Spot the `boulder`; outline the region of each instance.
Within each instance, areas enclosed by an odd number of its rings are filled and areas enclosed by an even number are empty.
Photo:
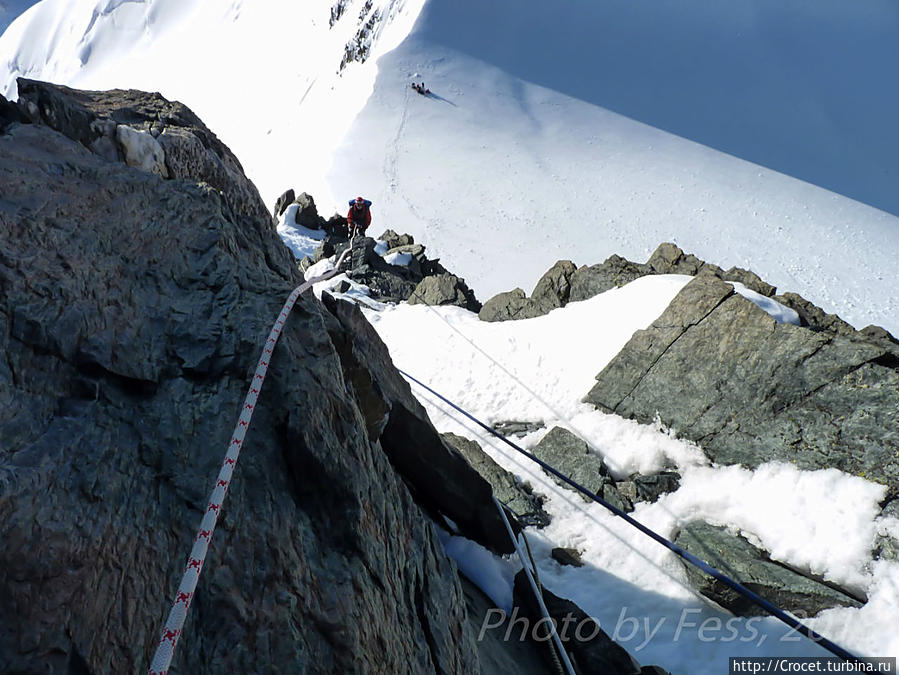
[[[568,260],[556,262],[538,281],[531,298],[527,297],[522,289],[517,288],[512,291],[498,294],[486,302],[479,313],[479,318],[483,321],[501,321],[531,318],[544,315],[553,309],[564,306],[569,300],[571,289],[571,280],[576,270],[575,265]]]
[[[205,183],[220,192],[225,203],[240,215],[267,222],[270,216],[255,187],[245,175],[237,158],[205,125],[192,111],[181,103],[168,101],[159,94],[131,90],[83,91],[44,82],[18,78],[19,108],[30,112],[33,122],[45,124],[108,160],[126,160],[127,139],[134,139],[134,134],[128,131],[118,132],[119,126],[124,125],[133,131],[146,133],[156,140],[164,155],[165,171],[170,178]],[[146,165],[163,175],[156,161]],[[142,144],[151,144],[144,138]]]
[[[698,442],[714,462],[754,467],[769,461],[791,462],[804,469],[835,468],[886,484],[890,497],[899,493],[899,366],[894,345],[857,332],[847,335],[778,323],[753,303],[734,293],[731,285],[713,276],[699,276],[682,289],[665,311],[648,329],[638,331],[601,373],[585,400],[603,410],[651,424],[656,416],[680,436]]]
[[[568,599],[557,596],[545,588],[541,588],[542,599],[557,628],[564,647],[580,672],[608,675],[639,675],[641,671],[640,665],[625,649],[611,639],[605,631],[575,603]],[[552,641],[547,639],[548,629],[524,570],[515,575],[513,595],[515,606],[521,614],[529,619],[530,632],[545,645],[544,658],[547,665],[553,665]]]
[[[567,430],[560,427],[553,427],[532,450],[532,454],[548,464],[561,473],[623,511],[631,511],[634,507],[618,491],[610,473],[600,457],[591,450],[587,443]],[[549,475],[559,485],[570,490],[575,489],[553,474]],[[592,501],[580,492],[576,492],[585,501]]]
[[[545,424],[541,421],[534,422],[526,421],[516,421],[504,421],[496,423],[492,426],[493,430],[504,436],[510,436],[523,437],[534,431],[544,428]]]
[[[675,244],[667,242],[659,245],[647,261],[646,266],[654,274],[681,274],[694,276],[698,274],[707,264],[692,254],[687,254]],[[716,271],[721,270],[715,266]]]
[[[558,547],[551,550],[551,557],[561,565],[576,567],[583,567],[584,565],[581,557],[581,553],[578,549],[572,548],[562,548]]]
[[[319,216],[313,197],[303,191],[293,202],[299,206],[294,218],[296,224],[306,228],[315,230],[324,228],[325,222],[323,218]]]
[[[743,585],[763,598],[799,617],[811,617],[826,609],[837,607],[860,607],[862,603],[847,592],[805,576],[770,559],[767,554],[742,537],[728,533],[726,529],[703,522],[695,522],[683,527],[675,538],[675,543]],[[766,616],[767,612],[720,581],[691,565],[683,562],[690,583],[702,594],[738,616]]]
[[[459,306],[472,312],[477,312],[481,309],[481,305],[463,279],[448,273],[424,277],[408,297],[408,304],[425,304],[434,306],[449,305]]]
[[[647,502],[654,503],[661,495],[677,491],[680,485],[680,476],[676,471],[666,470],[658,473],[645,475],[635,474],[626,481],[620,481],[616,483],[616,487],[621,495],[627,500],[633,503],[640,502]]]
[[[571,280],[577,268],[570,260],[559,260],[539,280],[531,295],[531,300],[545,313],[565,305],[569,300],[571,288]]]
[[[290,204],[296,200],[295,191],[291,188],[282,193],[276,201],[273,213],[273,219],[277,222],[280,217]]]
[[[531,317],[531,304],[522,289],[518,288],[511,291],[497,294],[484,303],[478,315],[480,320],[491,322],[512,320]]]
[[[384,241],[388,250],[400,247],[414,244],[414,238],[408,234],[398,234],[392,230],[388,229],[378,237],[378,240]]]
[[[452,433],[443,433],[442,437],[447,444],[461,454],[478,473],[491,484],[494,496],[515,516],[522,525],[542,528],[550,523],[550,516],[543,509],[543,500],[535,494],[529,484],[521,482],[518,478],[501,467],[488,455],[483,451],[478,443]]]
[[[585,300],[611,289],[625,285],[638,278],[652,273],[648,266],[630,262],[620,256],[612,255],[601,265],[585,266],[578,268],[571,278],[571,288],[569,296],[570,301],[578,301]]]

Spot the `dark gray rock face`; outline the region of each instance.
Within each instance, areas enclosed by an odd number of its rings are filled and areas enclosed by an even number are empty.
[[[506,471],[484,452],[478,443],[452,433],[443,433],[442,437],[447,444],[461,454],[474,469],[492,485],[494,495],[517,519],[522,525],[542,528],[549,524],[550,516],[544,511],[541,499],[533,493],[531,486],[518,480],[516,476]]]
[[[845,592],[802,575],[772,560],[762,551],[742,537],[729,534],[725,529],[702,522],[695,522],[684,527],[675,538],[675,542],[716,569],[739,581],[745,586],[762,597],[800,617],[811,617],[825,609],[841,606],[860,607],[862,603]],[[766,616],[765,611],[710,575],[691,565],[684,563],[690,583],[704,595],[738,616]]]
[[[542,598],[550,616],[554,621],[567,653],[578,672],[608,675],[638,675],[642,672],[639,664],[626,650],[615,642],[574,602],[557,596],[543,587]],[[544,638],[549,633],[544,621],[541,628],[536,628],[542,617],[533,591],[523,570],[515,576],[513,596],[516,608],[531,621],[531,633],[538,633],[537,638]],[[553,665],[551,650],[552,642],[544,639],[544,660],[547,665]]]
[[[530,421],[523,421],[511,420],[496,423],[492,427],[494,431],[504,436],[511,436],[522,437],[534,431],[544,428],[545,424],[541,421],[532,422]]]
[[[474,294],[466,284],[464,280],[454,275],[447,273],[425,277],[416,287],[408,299],[408,304],[424,304],[433,306],[450,305],[458,306],[473,312],[478,312],[481,307]]]
[[[557,675],[557,671],[543,662],[545,646],[530,640],[519,641],[519,635],[510,624],[510,619],[506,616],[502,623],[498,622],[500,610],[494,607],[492,600],[486,596],[472,583],[461,576],[468,612],[468,620],[471,631],[477,636],[476,644],[483,675],[507,675],[511,673],[518,675]],[[508,633],[511,639],[505,639]]]
[[[532,450],[532,454],[592,492],[623,511],[630,511],[634,507],[618,491],[610,474],[602,459],[592,452],[586,442],[565,429],[554,426]],[[569,485],[554,475],[550,474],[553,480],[562,487],[573,490]],[[587,497],[577,492],[586,501],[591,501]]]
[[[899,539],[889,536],[879,534],[875,542],[874,557],[879,559],[899,561]],[[899,519],[899,499],[893,499],[886,504],[881,513],[881,517]]]
[[[530,318],[541,316],[558,307],[563,307],[569,302],[581,301],[615,288],[623,286],[643,276],[659,274],[710,275],[729,281],[736,281],[761,294],[771,298],[777,290],[762,280],[753,272],[735,267],[725,271],[719,267],[705,262],[691,254],[686,254],[673,243],[662,243],[644,264],[634,263],[614,254],[601,264],[577,268],[571,261],[559,261],[541,278],[530,298],[520,289],[498,294],[486,302],[479,316],[483,321],[501,321]]]
[[[600,265],[584,266],[577,269],[571,281],[570,301],[577,301],[585,300],[611,289],[625,285],[638,278],[652,273],[647,265],[643,265],[631,262],[617,255],[613,255]]]
[[[292,201],[299,206],[294,219],[296,224],[309,229],[324,229],[325,221],[318,213],[313,197],[307,193],[303,192]]]
[[[680,476],[676,471],[666,470],[655,474],[643,475],[638,474],[631,476],[628,480],[616,482],[616,486],[620,494],[627,500],[633,503],[640,502],[656,502],[661,495],[677,491],[680,485]]]
[[[294,202],[296,198],[295,192],[293,189],[289,189],[280,195],[276,202],[273,212],[273,217],[276,221],[286,210],[289,205]]]
[[[237,158],[205,125],[192,111],[181,103],[168,101],[159,94],[131,90],[81,91],[59,85],[18,78],[19,106],[29,114],[33,121],[47,125],[106,159],[127,160],[121,132],[126,129],[149,134],[164,152],[164,166],[168,177],[208,184],[220,193],[225,204],[242,216],[267,219],[269,214],[254,185],[247,179]]]
[[[713,276],[701,275],[684,287],[661,316],[647,330],[639,331],[597,377],[597,382],[585,399],[603,410],[649,423],[657,414],[682,437],[698,442],[715,462],[754,466],[767,461],[791,462],[806,470],[833,467],[886,484],[892,497],[899,491],[899,350],[888,340],[874,339],[859,331],[848,335],[777,323],[757,306],[734,293],[730,285]]]
[[[557,262],[538,281],[531,298],[527,297],[522,289],[518,288],[512,291],[498,294],[485,303],[479,314],[479,318],[484,321],[501,321],[532,318],[544,315],[553,309],[564,306],[569,301],[572,285],[572,278],[576,271],[576,267],[572,262],[566,260]]]
[[[384,451],[394,468],[404,479],[418,502],[434,514],[447,516],[455,522],[465,536],[500,554],[512,553],[514,549],[492,499],[491,486],[458,452],[447,444],[433,428],[424,409],[412,393],[408,383],[393,366],[387,348],[356,305],[323,294],[324,305],[347,331],[332,331],[332,339],[340,355],[345,379],[350,383],[371,435],[377,433]]]
[[[234,201],[196,176],[171,181],[109,160],[42,124],[10,123],[0,138],[0,565],[0,672],[126,672],[147,667],[266,336],[286,297],[301,279],[289,252],[272,230],[268,211]],[[310,295],[302,296],[282,330],[175,659],[177,672],[480,672],[459,580],[423,510],[452,516],[469,536],[502,553],[511,547],[490,500],[490,486],[443,443],[387,358],[386,347],[340,307],[331,313]],[[154,98],[118,93],[122,110],[161,127]],[[77,107],[54,107],[60,128],[83,131]],[[90,110],[91,95],[81,92],[81,111]],[[424,482],[405,481],[423,470]]]

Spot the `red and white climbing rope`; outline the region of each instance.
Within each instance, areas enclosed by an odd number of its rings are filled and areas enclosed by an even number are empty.
[[[187,616],[220,512],[267,372],[271,357],[287,319],[300,295],[315,284],[328,279],[337,274],[344,257],[352,250],[352,239],[331,270],[300,285],[289,296],[272,328],[260,358],[228,447],[224,461],[211,494],[171,609],[164,626],[160,640],[150,666],[148,675],[166,675],[170,665]]]

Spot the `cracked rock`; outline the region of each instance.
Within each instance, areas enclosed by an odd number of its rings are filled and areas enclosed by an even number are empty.
[[[714,462],[754,467],[769,461],[789,462],[805,469],[835,468],[888,485],[890,497],[899,492],[899,371],[893,342],[872,331],[833,332],[779,323],[749,301],[734,293],[731,285],[711,275],[700,275],[686,285],[649,329],[638,331],[601,373],[585,400],[602,410],[651,424],[656,415],[681,437],[699,443]]]

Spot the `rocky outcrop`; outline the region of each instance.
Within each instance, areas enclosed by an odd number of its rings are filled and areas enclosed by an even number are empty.
[[[590,449],[587,443],[567,430],[559,427],[553,427],[531,451],[537,457],[617,508],[624,511],[633,510],[633,505],[620,494],[610,473],[601,458]],[[574,489],[555,475],[550,475],[554,482],[568,489]],[[586,501],[591,501],[587,497],[577,492]]]
[[[713,461],[754,466],[767,461],[791,462],[804,469],[836,468],[886,484],[892,497],[899,492],[899,349],[888,336],[861,331],[835,332],[779,323],[747,299],[735,294],[731,285],[711,275],[701,275],[688,284],[649,328],[638,332],[597,377],[597,382],[585,399],[601,409],[649,423],[657,416],[680,436],[698,442]]]
[[[545,646],[529,639],[519,640],[508,617],[502,617],[502,622],[498,621],[501,611],[496,608],[491,600],[474,584],[462,576],[462,585],[464,589],[470,629],[476,635],[479,660],[484,675],[507,675],[512,672],[518,675],[557,675],[558,671],[544,663],[543,658]],[[507,635],[515,637],[507,639]]]
[[[434,306],[449,305],[458,306],[473,312],[478,312],[481,307],[474,294],[463,279],[449,273],[427,276],[417,285],[408,299],[408,304],[424,304]]]
[[[289,205],[293,203],[296,199],[295,191],[293,189],[289,189],[282,193],[276,201],[273,211],[273,220],[277,223],[278,219],[285,212]]]
[[[238,159],[193,112],[181,103],[168,101],[159,94],[131,90],[81,91],[59,85],[18,78],[19,109],[33,121],[47,125],[109,161],[125,161],[131,166],[169,178],[207,184],[220,193],[224,203],[239,215],[258,219],[267,217],[267,211],[254,185],[245,175]]]
[[[517,519],[522,525],[542,528],[549,524],[550,516],[543,510],[543,500],[534,493],[530,485],[521,481],[517,477],[505,470],[483,451],[478,443],[452,433],[443,433],[442,437],[446,443],[462,455],[475,470],[492,485],[494,495]]]
[[[543,315],[556,308],[564,306],[569,301],[571,290],[571,280],[576,271],[575,265],[569,261],[559,261],[538,281],[531,298],[527,297],[522,289],[518,288],[512,291],[498,294],[486,302],[479,312],[479,318],[484,321],[501,321],[532,318]]]
[[[568,599],[557,596],[546,589],[541,587],[541,596],[571,662],[579,672],[609,675],[638,675],[656,673],[660,675],[666,675],[666,671],[654,666],[641,666],[625,649],[613,641],[601,627],[577,605]],[[523,570],[515,576],[514,589],[515,611],[528,619],[527,628],[546,646],[543,652],[544,662],[558,671],[557,661],[558,657],[553,655],[553,643],[548,638],[548,628],[539,608],[533,590]]]
[[[319,215],[313,197],[305,192],[296,197],[294,189],[288,189],[277,199],[273,212],[273,219],[276,225],[283,214],[293,205],[297,207],[293,215],[293,223],[302,227],[312,230],[325,230],[329,222]],[[345,219],[339,216],[341,225],[345,224]]]
[[[448,305],[458,306],[476,313],[481,306],[473,292],[461,278],[446,271],[438,260],[429,260],[425,254],[425,247],[415,243],[410,234],[398,235],[389,229],[376,240],[369,237],[357,237],[352,243],[352,250],[343,264],[347,276],[356,282],[368,287],[370,297],[381,302],[423,304],[435,306]],[[325,237],[314,253],[310,263],[340,255],[351,243],[346,236],[331,233]]]
[[[874,557],[879,559],[895,561],[899,562],[899,537],[883,533],[878,535],[875,541],[874,553]],[[886,504],[882,510],[881,514],[881,518],[899,520],[899,499],[893,499]]]
[[[655,502],[664,494],[675,492],[680,487],[680,475],[674,470],[664,470],[657,473],[644,475],[634,474],[626,480],[616,482],[616,488],[624,499],[632,503],[643,502]]]
[[[814,616],[824,609],[842,606],[860,607],[867,599],[853,597],[846,591],[811,578],[770,559],[768,555],[741,536],[729,534],[726,529],[701,522],[694,522],[681,529],[674,541],[691,553],[730,577],[739,580],[743,585],[763,598],[799,617]],[[766,616],[767,612],[717,579],[693,566],[684,563],[686,574],[692,585],[704,595],[738,616]]]
[[[532,432],[546,427],[542,420],[534,422],[528,421],[510,420],[495,423],[492,427],[494,431],[505,436],[510,436],[523,437]]]
[[[34,86],[50,98],[28,98],[41,114],[35,125],[9,121],[0,137],[0,483],[0,672],[124,672],[147,666],[266,335],[288,294],[302,280],[290,254],[270,226],[270,214],[193,174],[174,180],[131,168],[96,148],[111,124],[147,125],[164,137],[170,118],[191,119],[190,112],[151,95],[101,94]],[[323,307],[310,293],[299,299],[280,336],[175,659],[177,672],[479,672],[477,650],[457,575],[439,543],[428,515],[450,516],[467,536],[500,553],[511,549],[490,498],[490,486],[441,440],[389,360],[386,348],[345,302]],[[225,165],[228,154],[205,146],[198,126],[190,134]],[[100,119],[99,131],[78,121]],[[74,134],[70,139],[44,122]]]
[[[521,288],[498,294],[486,302],[478,317],[485,321],[500,321],[530,318],[543,315],[570,302],[585,300],[612,289],[623,286],[643,276],[660,274],[709,275],[725,280],[738,282],[767,297],[773,296],[777,289],[763,281],[754,272],[735,267],[725,270],[684,252],[673,243],[662,243],[645,263],[635,263],[613,254],[602,264],[578,267],[569,261],[559,261],[540,279],[530,299]],[[806,303],[798,295],[796,302]]]

